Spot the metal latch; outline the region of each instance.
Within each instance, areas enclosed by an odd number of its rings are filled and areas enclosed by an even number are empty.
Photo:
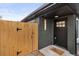
[[[19,30],[23,30],[18,28],[17,29],[17,33]]]

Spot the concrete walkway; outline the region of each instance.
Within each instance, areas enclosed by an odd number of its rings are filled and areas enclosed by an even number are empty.
[[[32,53],[20,55],[21,56],[73,56],[70,52],[61,47],[54,45],[50,45],[48,46],[43,48],[37,51],[33,51]]]
[[[77,54],[79,57],[79,43],[77,43]]]
[[[70,52],[61,47],[53,45],[49,45],[51,46],[48,46],[38,51],[42,52],[45,56],[73,56]],[[54,48],[54,49],[53,50],[53,48]],[[51,49],[52,49],[52,50],[51,51]],[[56,49],[56,50],[55,51],[55,49]],[[61,54],[61,52],[62,52],[62,53]]]

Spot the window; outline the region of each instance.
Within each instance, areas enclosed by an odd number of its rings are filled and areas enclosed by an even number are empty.
[[[44,19],[44,30],[46,30],[46,19]]]
[[[65,21],[59,21],[57,22],[56,23],[56,27],[65,27]]]

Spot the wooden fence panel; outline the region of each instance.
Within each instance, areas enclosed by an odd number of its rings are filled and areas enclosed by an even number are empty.
[[[32,52],[34,50],[38,50],[38,25],[35,23],[30,23],[16,22],[4,21],[0,21],[0,55],[3,56],[15,56],[21,54],[26,54]]]

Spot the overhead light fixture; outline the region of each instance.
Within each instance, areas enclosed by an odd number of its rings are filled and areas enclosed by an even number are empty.
[[[58,18],[60,16],[55,16],[55,18]]]

